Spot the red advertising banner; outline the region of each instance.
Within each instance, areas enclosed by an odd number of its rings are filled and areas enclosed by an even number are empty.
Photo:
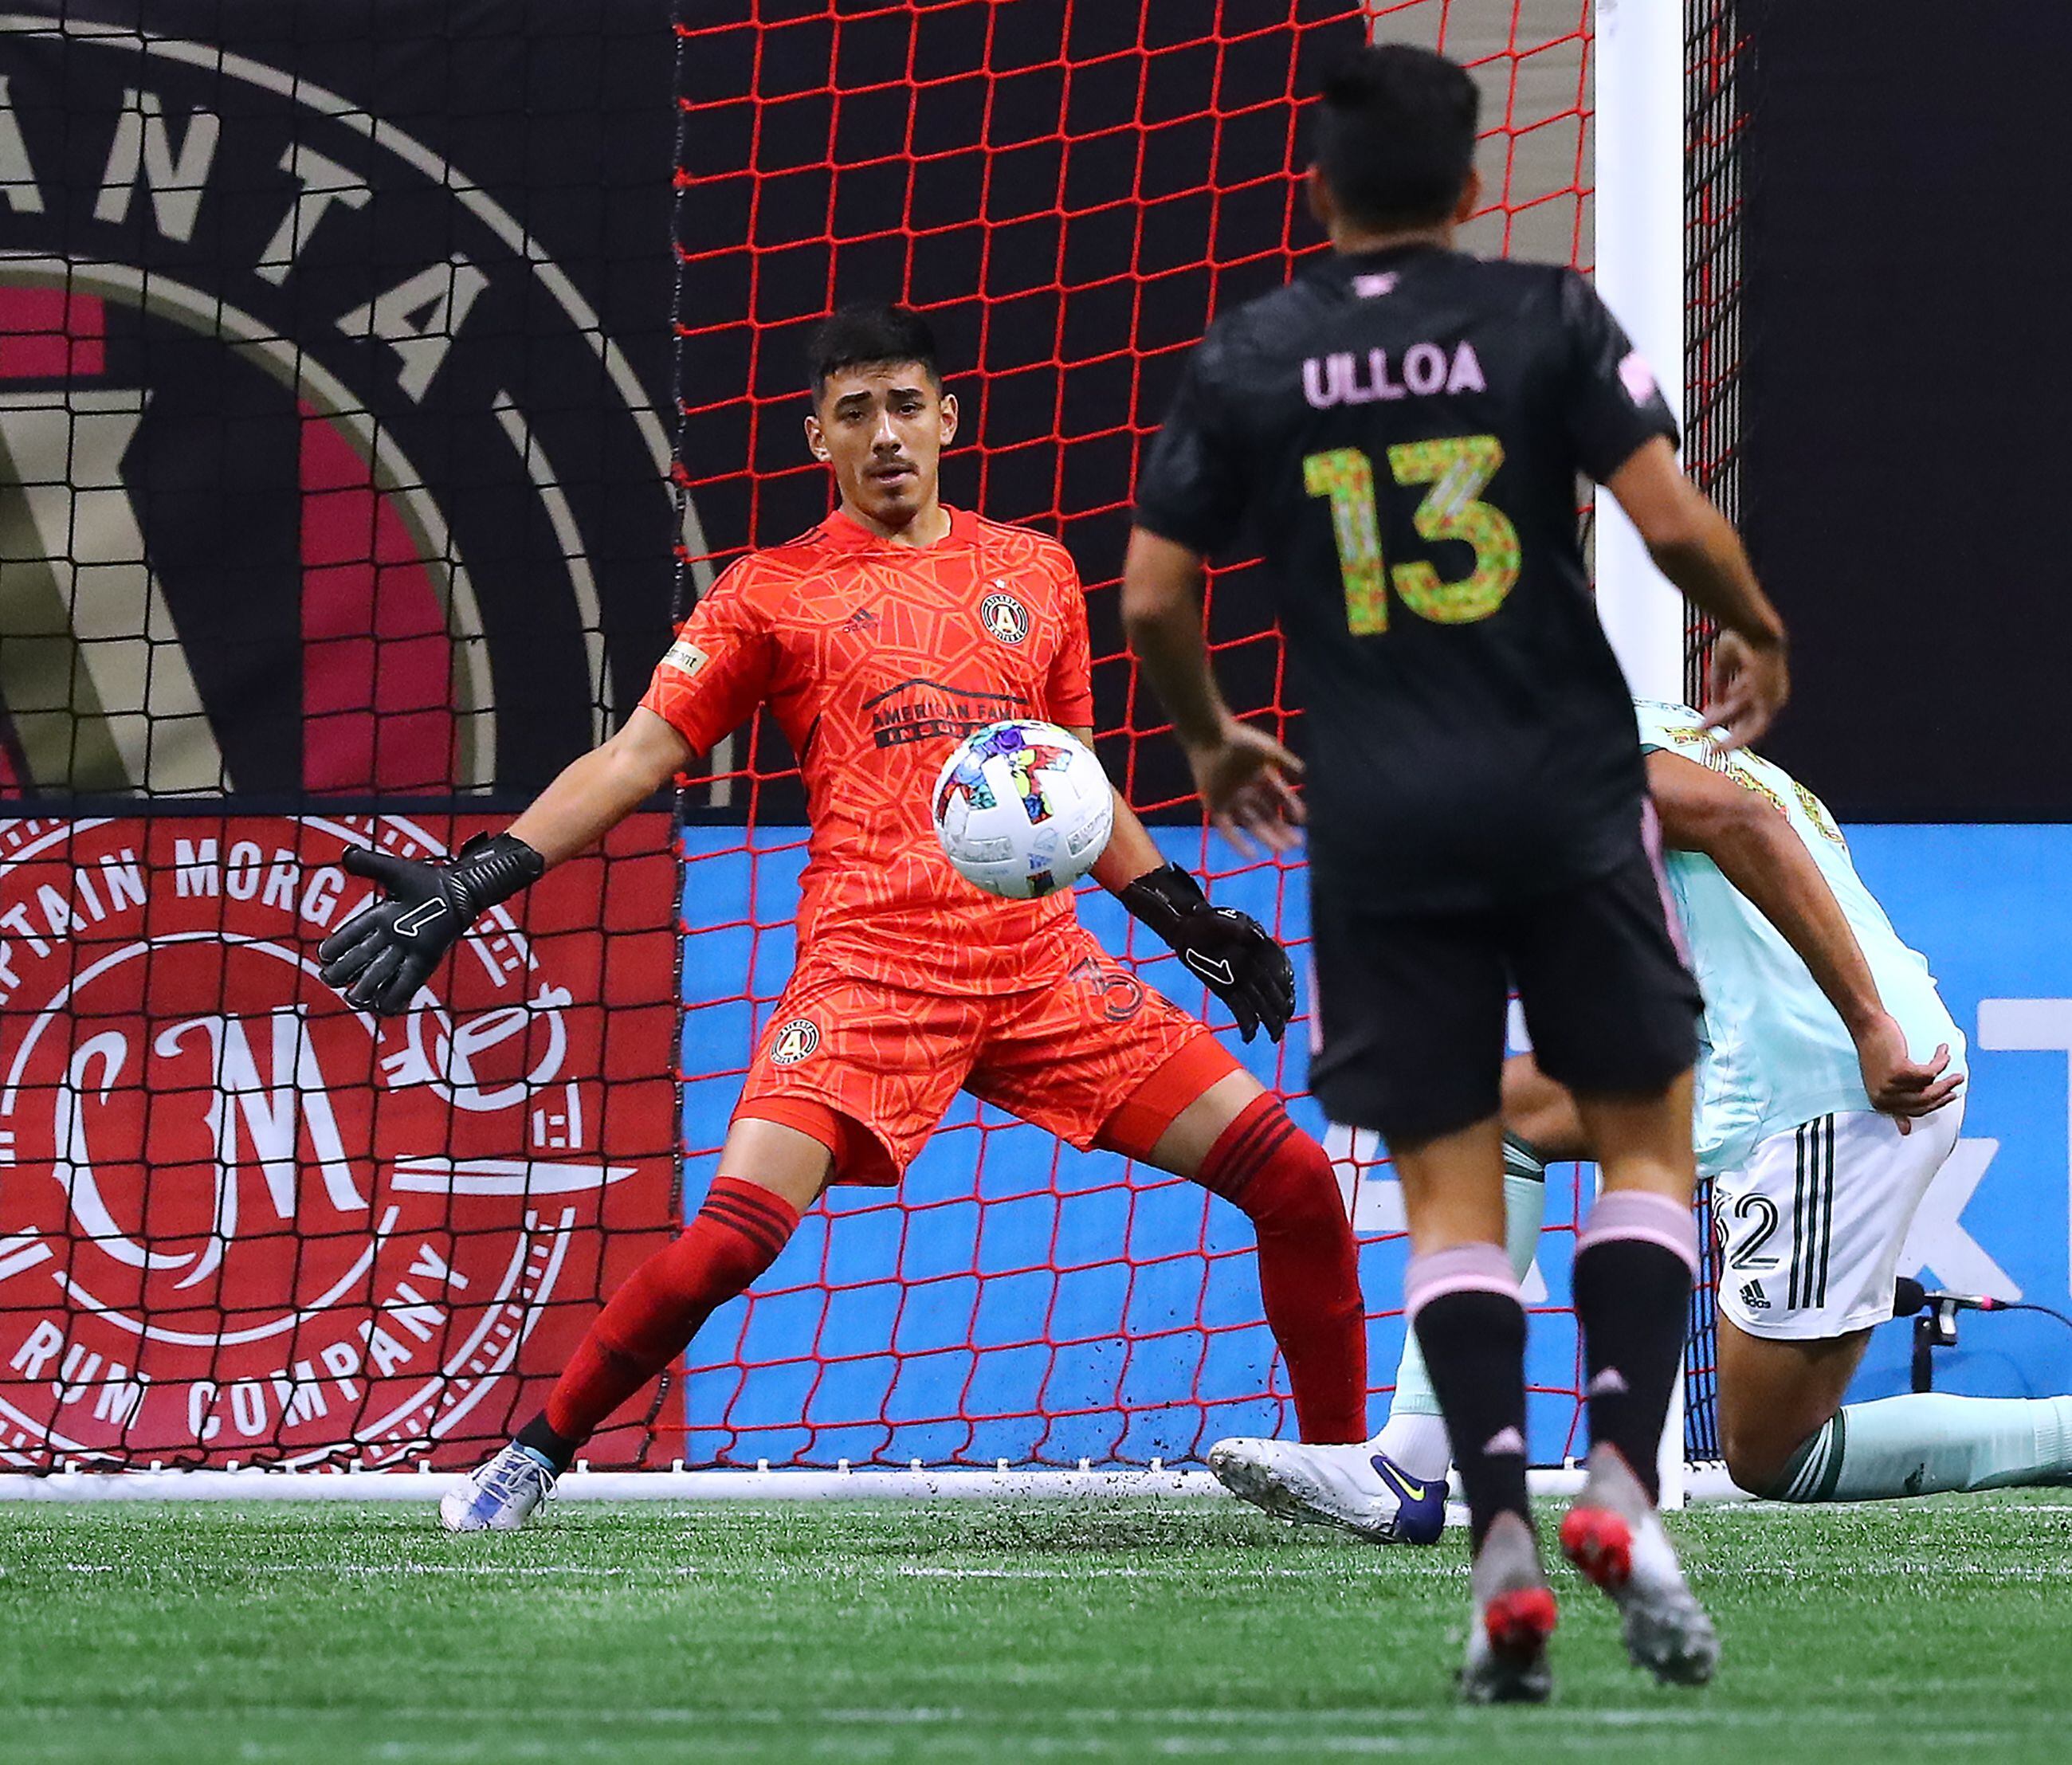
[[[0,821],[0,1463],[27,1469],[74,1464],[467,1465],[531,1413],[606,1294],[676,1225],[675,886],[668,817],[643,815],[478,925],[401,1017],[380,1020],[349,1008],[319,979],[316,946],[370,897],[338,862],[346,847],[370,841],[406,856],[442,855],[486,824],[481,818],[208,816]],[[658,1454],[643,1397],[591,1449],[598,1463],[643,1463]]]

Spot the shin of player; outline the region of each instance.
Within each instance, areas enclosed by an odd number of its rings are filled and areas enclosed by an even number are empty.
[[[1894,1499],[1947,1492],[2058,1484],[2072,1479],[2072,1397],[1994,1399],[1927,1392],[1845,1405],[1840,1401],[1867,1348],[1872,1323],[1890,1314],[1895,1260],[1915,1205],[1955,1142],[1962,1110],[1953,1104],[1912,1118],[1869,1110],[1821,1116],[1780,1135],[1775,1155],[1799,1164],[1812,1181],[1787,1170],[1770,1190],[1783,1242],[1775,1263],[1756,1275],[1729,1270],[1722,1290],[1738,1310],[1750,1303],[1737,1289],[1753,1284],[1765,1310],[1720,1319],[1719,1418],[1729,1475],[1750,1492],[1799,1503]],[[1524,1057],[1507,1073],[1506,1115],[1533,1132],[1536,1157],[1587,1160],[1593,1145],[1571,1097]],[[1416,1429],[1423,1370],[1405,1357],[1395,1408],[1379,1439],[1407,1439]],[[1733,1213],[1741,1197],[1763,1194],[1768,1159],[1716,1176],[1716,1205]],[[1751,1203],[1729,1226],[1726,1253],[1731,1258],[1770,1211]],[[1823,1222],[1820,1233],[1791,1217],[1795,1189]]]

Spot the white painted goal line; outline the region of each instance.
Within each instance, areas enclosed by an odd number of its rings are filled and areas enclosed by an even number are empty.
[[[1140,1470],[1042,1470],[889,1467],[871,1466],[825,1470],[682,1470],[621,1472],[573,1471],[559,1480],[555,1499],[577,1501],[656,1501],[882,1500],[898,1500],[1079,1499],[1089,1500],[1229,1498],[1207,1472],[1164,1467]],[[86,1503],[118,1501],[434,1501],[462,1480],[458,1473],[423,1472],[274,1472],[253,1468],[231,1471],[66,1472],[44,1476],[0,1474],[0,1501]],[[1688,1500],[1710,1503],[1748,1500],[1718,1467],[1690,1467],[1685,1484]],[[1535,1495],[1556,1497],[1577,1493],[1584,1476],[1578,1466],[1535,1469],[1529,1478]]]

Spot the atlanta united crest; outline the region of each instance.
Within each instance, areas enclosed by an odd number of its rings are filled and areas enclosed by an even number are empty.
[[[1018,646],[1026,639],[1031,629],[1031,615],[1024,603],[1012,594],[1003,591],[990,593],[980,602],[980,622],[990,635],[1006,645]]]
[[[600,634],[656,604],[667,572],[594,568],[616,532],[669,532],[668,440],[649,395],[579,287],[491,192],[491,174],[451,163],[396,119],[253,57],[150,32],[0,12],[0,330],[8,356],[0,397],[0,532],[14,628],[51,635],[9,659],[3,694],[32,784],[93,792],[439,792],[543,781],[606,733],[610,707],[637,697],[647,657],[607,652]],[[216,475],[192,489],[198,448]],[[67,535],[91,532],[90,560]]]
[[[799,1018],[785,1022],[774,1034],[770,1058],[773,1065],[788,1067],[797,1064],[811,1056],[820,1046],[820,1035],[816,1025],[808,1019]]]

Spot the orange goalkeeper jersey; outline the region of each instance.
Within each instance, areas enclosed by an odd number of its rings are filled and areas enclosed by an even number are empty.
[[[987,895],[956,875],[939,852],[931,817],[931,786],[956,740],[1003,718],[1038,718],[1073,729],[1092,723],[1089,644],[1083,592],[1068,552],[1046,536],[952,509],[948,536],[923,550],[890,544],[838,512],[796,540],[742,558],[721,577],[680,629],[642,701],[703,752],[767,702],[800,761],[811,830],[798,930],[800,963],[817,960],[863,979],[923,991],[988,993],[1041,986],[1076,960],[1076,919],[1070,893],[1018,903]]]

